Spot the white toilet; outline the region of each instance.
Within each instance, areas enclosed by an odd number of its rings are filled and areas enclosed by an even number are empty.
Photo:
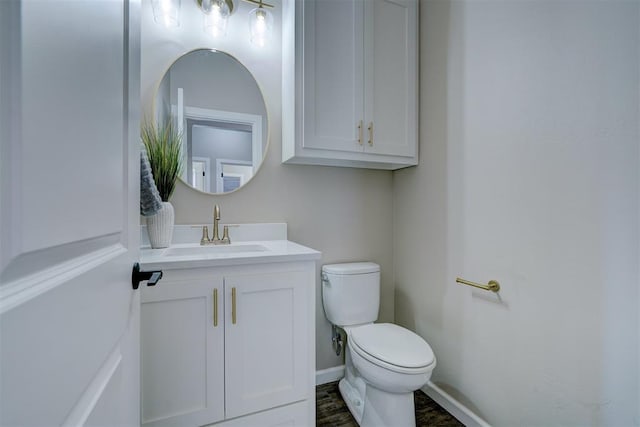
[[[435,356],[428,343],[415,333],[394,324],[373,324],[378,316],[380,296],[380,266],[370,262],[329,264],[322,267],[322,297],[326,316],[332,324],[343,329],[347,333],[346,363],[345,376],[339,383],[339,389],[350,411],[360,426],[391,426],[396,427],[415,426],[414,401],[413,392],[427,383],[436,364]]]

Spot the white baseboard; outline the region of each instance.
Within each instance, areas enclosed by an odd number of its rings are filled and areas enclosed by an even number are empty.
[[[344,365],[338,366],[322,370],[316,371],[316,385],[320,385],[328,383],[337,381],[344,377],[344,369],[345,369]]]
[[[432,382],[430,380],[421,390],[442,407],[446,410],[467,427],[491,427],[487,422],[482,419],[465,406]]]

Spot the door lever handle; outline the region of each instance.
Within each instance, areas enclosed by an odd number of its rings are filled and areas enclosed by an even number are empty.
[[[132,274],[132,289],[137,290],[141,281],[147,281],[147,286],[155,286],[160,279],[164,276],[162,271],[141,271],[139,263],[135,262],[133,267]]]

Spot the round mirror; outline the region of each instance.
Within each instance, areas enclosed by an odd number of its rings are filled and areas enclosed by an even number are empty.
[[[182,136],[183,144],[183,181],[199,191],[218,194],[234,191],[248,182],[256,173],[266,154],[268,139],[267,112],[263,96],[254,77],[238,60],[223,52],[205,49],[199,49],[187,53],[176,60],[166,72],[158,87],[155,99],[156,120],[160,124],[173,120]]]

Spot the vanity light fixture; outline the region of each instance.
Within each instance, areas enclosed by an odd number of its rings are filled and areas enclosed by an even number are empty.
[[[234,10],[234,5],[233,0],[197,0],[197,2],[204,14],[204,18],[203,19],[205,32],[215,38],[224,37],[226,33],[228,19]]]
[[[250,11],[249,16],[250,31],[251,43],[260,47],[264,47],[271,40],[273,29],[273,14],[264,7],[274,8],[274,6],[266,3],[262,0],[244,0],[244,1],[258,5],[258,7]]]
[[[205,32],[216,38],[224,37],[226,34],[228,20],[235,10],[235,0],[195,0],[204,14],[203,20]],[[250,39],[253,44],[262,47],[268,44],[272,36],[273,30],[273,14],[266,9],[275,7],[263,1],[265,0],[243,0],[258,6],[249,12]],[[152,0],[154,7],[154,16],[156,16],[156,4],[160,5],[177,3],[179,8],[180,0]],[[157,17],[156,22],[161,22]],[[177,11],[175,15],[177,18]]]
[[[179,13],[181,0],[152,0],[151,2],[153,11],[154,19],[157,23],[165,26],[168,28],[180,26]]]

